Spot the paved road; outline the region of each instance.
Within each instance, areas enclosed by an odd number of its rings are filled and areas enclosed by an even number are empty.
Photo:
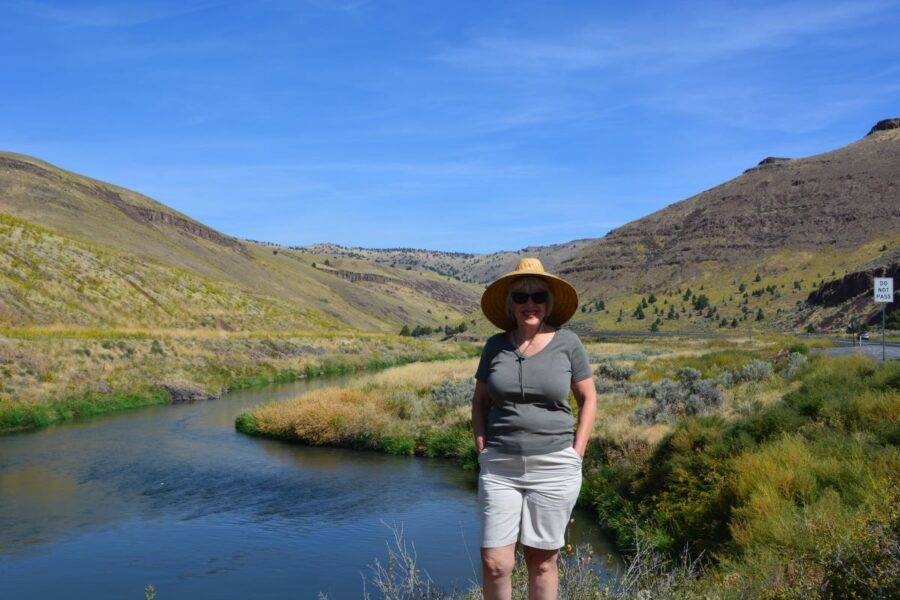
[[[880,360],[882,356],[882,347],[880,342],[869,341],[863,342],[863,346],[855,346],[848,342],[841,341],[839,346],[832,348],[816,349],[814,350],[833,355],[848,355],[858,353],[864,353],[877,359]],[[894,344],[887,344],[885,350],[885,356],[887,360],[896,359],[900,359],[900,345]]]

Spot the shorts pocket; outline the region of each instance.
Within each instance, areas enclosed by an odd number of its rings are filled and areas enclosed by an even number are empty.
[[[583,462],[583,458],[572,445],[567,449],[569,450],[571,454],[575,456],[579,462]]]

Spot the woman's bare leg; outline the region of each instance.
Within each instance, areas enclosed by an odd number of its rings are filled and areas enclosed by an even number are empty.
[[[506,546],[490,548],[481,548],[483,575],[484,600],[511,600],[512,589],[511,584],[511,577],[515,564],[515,543]]]
[[[525,560],[529,576],[528,600],[557,600],[558,592],[558,566],[557,562],[558,550],[547,550],[524,546]]]

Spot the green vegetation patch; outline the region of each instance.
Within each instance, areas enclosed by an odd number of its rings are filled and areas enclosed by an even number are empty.
[[[668,375],[674,374],[679,368],[691,368],[699,371],[703,378],[716,377],[726,370],[733,371],[740,371],[750,360],[760,357],[760,353],[756,351],[737,349],[732,348],[710,352],[697,356],[691,356],[667,358],[663,357],[649,363],[641,373],[641,377],[653,381],[657,381]]]
[[[595,454],[601,464],[590,473],[587,493],[608,526],[626,543],[633,541],[636,528],[654,542],[659,550],[674,552],[686,547],[722,560],[756,578],[771,577],[775,572],[756,571],[740,557],[770,563],[789,560],[807,561],[801,567],[821,584],[829,550],[874,529],[893,528],[891,506],[897,503],[900,466],[898,443],[898,417],[900,413],[900,361],[880,364],[860,356],[842,358],[816,357],[800,376],[800,385],[773,404],[758,408],[748,415],[731,422],[717,415],[682,418],[658,446],[640,451],[608,445]]]
[[[96,392],[87,392],[57,401],[22,404],[7,402],[0,404],[0,432],[44,427],[58,422],[85,418],[109,412],[153,405],[164,404],[170,401],[169,395],[163,388],[150,388],[142,391],[104,393]]]

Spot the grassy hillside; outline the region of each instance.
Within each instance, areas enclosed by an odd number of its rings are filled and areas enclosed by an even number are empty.
[[[817,307],[807,303],[809,295],[826,283],[871,264],[891,264],[900,260],[900,231],[891,237],[880,236],[853,249],[839,250],[781,250],[772,252],[752,264],[727,266],[713,261],[699,263],[702,274],[679,283],[673,282],[645,292],[596,293],[584,292],[581,298],[583,311],[576,314],[575,321],[597,329],[648,330],[656,319],[659,330],[755,330],[802,331],[810,324],[815,331],[842,331],[854,314],[866,319],[878,308],[871,300],[871,293],[851,302],[829,307]],[[603,299],[604,309],[598,310],[594,302]],[[638,305],[642,307],[643,318],[636,314]]]
[[[11,325],[106,325],[120,327],[211,327],[223,329],[318,330],[345,329],[398,331],[403,324],[442,325],[460,320],[464,314],[477,306],[478,287],[429,272],[390,268],[364,260],[342,259],[330,268],[322,268],[327,256],[237,240],[215,231],[140,194],[62,170],[32,158],[0,152],[0,323]]]
[[[560,273],[578,283],[585,310],[577,318],[596,328],[648,329],[659,316],[658,328],[717,329],[725,318],[728,328],[735,319],[736,326],[796,331],[809,326],[839,331],[854,316],[867,320],[878,307],[863,297],[826,310],[806,305],[809,294],[827,282],[863,269],[884,268],[900,261],[900,119],[893,119],[861,140],[834,151],[802,159],[768,159],[734,179],[616,229],[560,264]],[[633,316],[638,304],[653,293],[664,306],[643,306],[644,320]],[[701,292],[715,310],[690,310]],[[596,299],[604,300],[604,310],[593,310]],[[672,304],[679,318],[666,317]],[[687,289],[693,293],[681,301]]]

